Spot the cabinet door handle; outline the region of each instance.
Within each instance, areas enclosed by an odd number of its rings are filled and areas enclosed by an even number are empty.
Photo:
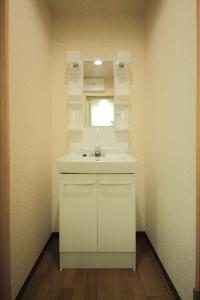
[[[114,182],[100,182],[100,185],[130,185],[130,183],[126,183]]]
[[[78,182],[74,183],[71,183],[67,182],[69,183],[64,183],[64,185],[94,185],[97,183],[93,182],[86,182],[88,183],[84,182],[82,183],[80,182],[76,183]]]

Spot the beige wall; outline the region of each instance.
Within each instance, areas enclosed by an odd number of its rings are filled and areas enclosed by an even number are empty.
[[[53,115],[52,124],[53,136],[52,140],[53,154],[52,158],[53,164],[53,230],[58,231],[58,177],[56,164],[56,160],[67,152],[67,142],[69,134],[67,130],[67,112],[66,108],[67,98],[67,91],[64,76],[67,67],[66,56],[66,52],[70,50],[80,50],[82,60],[91,60],[98,57],[108,60],[116,59],[117,51],[124,50],[128,50],[131,54],[131,62],[130,66],[131,72],[131,90],[130,99],[131,103],[130,122],[131,131],[130,132],[131,151],[140,161],[140,165],[137,177],[137,230],[144,230],[145,226],[144,213],[144,89],[145,67],[143,19],[139,16],[135,17],[128,14],[114,15],[88,15],[70,15],[58,14],[53,16],[53,40],[52,77]]]
[[[47,7],[45,1],[37,0],[10,0],[10,18],[11,24],[10,55],[11,59],[10,64],[10,99],[11,169],[11,243],[12,265],[12,289],[13,299],[15,297],[39,255],[51,232],[51,122],[50,79],[50,15]]]
[[[191,300],[195,274],[195,104],[196,98],[195,73],[196,59],[195,61],[196,43],[195,0],[176,1],[172,0],[155,0],[148,11],[147,22],[147,82],[146,105],[146,159],[145,163],[146,179],[146,229],[149,237],[169,275],[183,300]]]

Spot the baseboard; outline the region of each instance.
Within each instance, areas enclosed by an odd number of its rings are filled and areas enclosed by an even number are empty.
[[[145,231],[136,231],[136,237],[147,237]]]
[[[24,294],[24,293],[32,278],[43,256],[46,249],[50,243],[53,239],[58,238],[59,234],[58,232],[53,232],[50,236],[44,247],[35,263],[32,268],[30,272],[22,286],[20,290],[15,299],[16,300],[20,300]]]
[[[52,235],[50,235],[54,238],[59,238],[59,232],[52,232]]]
[[[157,262],[160,267],[162,273],[170,288],[176,300],[181,300],[181,298],[176,289],[168,274],[161,261],[152,244],[146,233],[147,232],[138,232],[137,231],[136,236],[144,236],[147,240],[153,254]],[[199,298],[198,298],[194,300],[199,300]]]

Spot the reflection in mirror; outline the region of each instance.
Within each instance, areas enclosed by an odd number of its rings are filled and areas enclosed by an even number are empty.
[[[114,126],[114,94],[113,65],[113,61],[104,62],[100,65],[95,65],[93,61],[84,62],[83,70],[84,74],[84,87],[85,109],[85,127],[104,126]]]
[[[87,98],[86,96],[86,118],[87,122],[86,126],[113,126],[114,122],[114,98],[112,97],[97,96],[95,97],[88,96]]]

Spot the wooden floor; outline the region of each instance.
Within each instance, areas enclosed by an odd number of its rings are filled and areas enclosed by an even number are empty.
[[[47,248],[41,261],[32,278],[31,282],[27,287],[24,294],[21,299],[26,300],[53,300],[57,299],[64,300],[109,300],[170,300],[175,299],[172,294],[160,270],[158,265],[144,236],[139,236],[137,239],[137,272],[127,269],[99,269],[65,270],[61,272],[59,271],[58,242],[58,238],[52,240]]]

